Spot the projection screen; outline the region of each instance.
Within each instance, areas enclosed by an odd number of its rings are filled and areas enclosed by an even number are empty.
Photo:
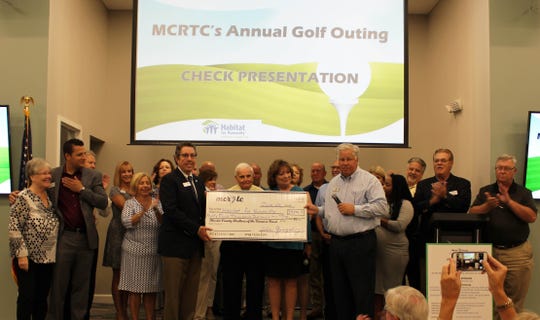
[[[265,1],[229,0],[137,0],[135,4],[131,113],[131,144],[171,143],[186,140],[208,145],[322,145],[347,142],[365,145],[406,147],[408,143],[406,36],[406,4],[404,0],[332,0],[279,0]]]

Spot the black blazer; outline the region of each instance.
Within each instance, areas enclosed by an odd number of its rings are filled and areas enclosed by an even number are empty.
[[[413,199],[413,203],[415,211],[415,218],[420,220],[420,231],[428,241],[433,238],[433,229],[431,225],[431,217],[434,212],[467,212],[471,203],[471,186],[469,181],[463,178],[451,174],[447,180],[447,198],[434,205],[430,205],[429,202],[431,195],[432,184],[439,180],[435,177],[431,177],[420,181],[417,185],[415,196]]]
[[[177,168],[172,172],[163,177],[160,183],[159,193],[164,212],[163,217],[163,221],[159,231],[158,248],[159,255],[170,257],[176,257],[186,259],[191,258],[197,250],[204,256],[204,244],[197,234],[200,226],[204,225],[205,219],[206,198],[204,185],[195,176],[194,180],[198,195],[198,199],[196,198],[191,185],[181,171]]]

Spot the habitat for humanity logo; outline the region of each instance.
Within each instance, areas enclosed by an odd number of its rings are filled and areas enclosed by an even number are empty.
[[[254,121],[231,120],[225,119],[217,120],[205,120],[202,124],[202,130],[204,134],[218,136],[222,138],[238,138],[247,136],[247,126],[246,122],[252,122]]]
[[[216,122],[211,120],[207,120],[202,123],[203,127],[203,129],[202,129],[205,134],[213,135],[217,134],[218,128],[219,128],[219,124]]]

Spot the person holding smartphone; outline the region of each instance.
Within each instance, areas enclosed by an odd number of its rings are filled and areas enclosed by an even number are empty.
[[[486,258],[482,263],[483,267],[488,278],[489,290],[492,294],[498,316],[501,320],[510,320],[519,319],[520,315],[525,316],[525,314],[532,317],[527,319],[539,319],[538,315],[528,312],[517,313],[515,306],[512,300],[505,291],[505,280],[507,275],[508,269],[505,265],[490,255],[486,254]],[[441,284],[441,294],[442,296],[438,320],[451,320],[458,300],[461,289],[461,271],[457,267],[456,260],[452,258],[442,268],[440,284]]]
[[[481,188],[469,211],[472,214],[487,214],[490,218],[486,223],[482,234],[484,242],[493,243],[493,256],[509,269],[505,282],[504,287],[508,295],[512,300],[519,312],[523,307],[530,283],[533,269],[533,260],[532,247],[528,240],[530,231],[529,224],[535,222],[537,215],[537,209],[531,191],[514,182],[514,177],[517,171],[515,156],[504,154],[497,158],[495,168],[496,182]]]

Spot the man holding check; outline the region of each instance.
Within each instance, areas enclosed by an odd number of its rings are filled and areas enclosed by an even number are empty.
[[[251,241],[223,241],[221,247],[221,262],[223,277],[223,292],[225,292],[224,298],[224,320],[235,319],[240,319],[242,288],[242,283],[244,275],[246,276],[246,319],[251,319],[258,320],[262,319],[262,301],[264,285],[264,270],[263,257],[264,247],[261,242]],[[234,191],[264,191],[260,187],[253,185],[254,170],[248,163],[239,163],[235,169],[235,178],[238,184],[228,189]]]

